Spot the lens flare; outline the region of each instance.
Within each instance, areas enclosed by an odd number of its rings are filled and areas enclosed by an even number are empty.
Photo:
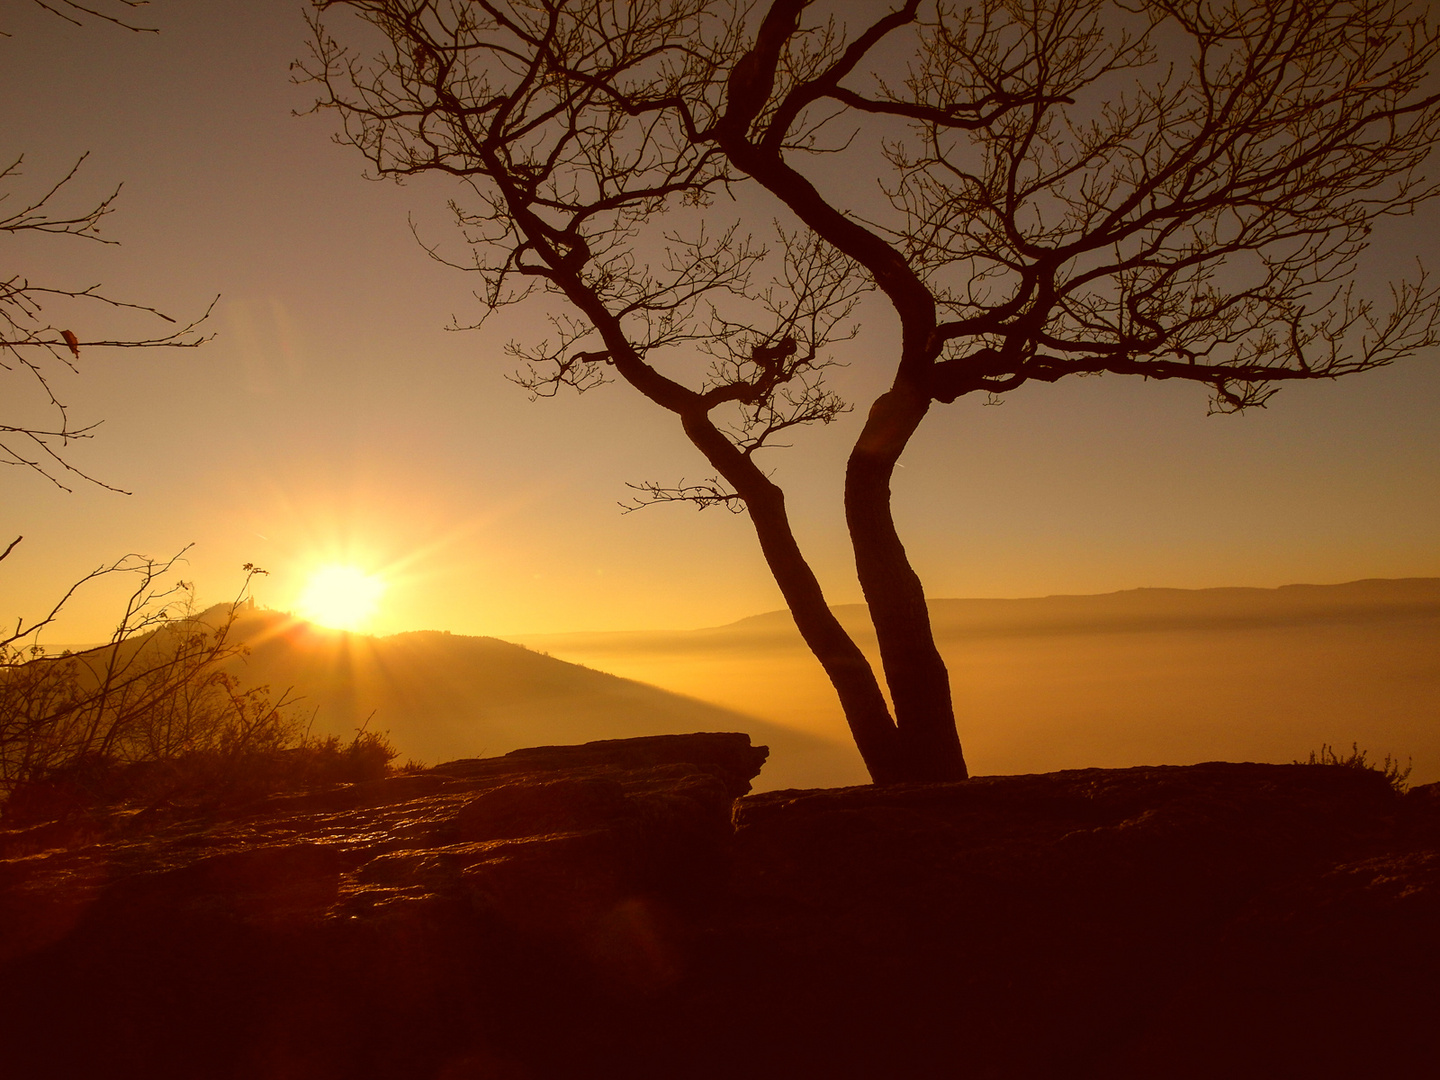
[[[377,576],[351,565],[330,564],[321,567],[312,574],[298,600],[298,614],[306,620],[335,629],[354,631],[363,629],[378,610],[380,600],[385,591],[385,583]]]

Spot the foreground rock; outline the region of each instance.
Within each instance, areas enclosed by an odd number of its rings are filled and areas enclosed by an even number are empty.
[[[676,982],[688,933],[720,893],[731,844],[731,803],[747,792],[767,753],[742,735],[694,735],[521,751],[498,759],[453,762],[422,773],[294,796],[200,816],[159,808],[129,809],[0,833],[0,1058],[6,1076],[316,1077],[530,1076],[569,1053],[555,1044],[572,1015],[585,1024],[591,1002],[639,1000]]]
[[[988,778],[962,783],[745,795],[766,754],[742,735],[691,735],[545,748],[196,816],[162,808],[131,808],[0,832],[0,1036],[7,1076],[382,1078],[1103,1076],[1107,1077],[1424,1075],[1433,1064],[1433,1022],[1440,999],[1440,787],[1397,796],[1378,773],[1338,767],[1219,764]]]
[[[765,975],[730,1019],[772,1063],[773,1075],[1173,1078],[1427,1076],[1434,1068],[1440,981],[1440,784],[1399,797],[1380,774],[1348,767],[1215,764],[974,779],[966,784],[761,794],[739,804],[733,937],[747,948],[735,960]]]

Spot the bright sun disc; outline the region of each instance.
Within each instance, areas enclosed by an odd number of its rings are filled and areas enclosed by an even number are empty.
[[[375,614],[385,586],[379,578],[350,565],[327,565],[317,570],[310,578],[298,601],[299,613],[306,620],[340,630],[358,630]]]

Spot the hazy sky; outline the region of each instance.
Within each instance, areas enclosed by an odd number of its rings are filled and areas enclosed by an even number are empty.
[[[0,469],[0,531],[26,540],[0,568],[0,616],[35,615],[72,579],[129,551],[165,556],[194,541],[185,572],[209,603],[238,589],[243,561],[272,572],[255,590],[260,603],[287,609],[318,564],[350,559],[391,581],[374,630],[431,628],[482,634],[716,625],[781,605],[744,517],[671,505],[622,516],[625,482],[709,475],[672,420],[621,386],[534,404],[503,376],[514,367],[501,346],[522,328],[500,322],[481,333],[446,333],[450,317],[475,318],[471,281],[425,257],[406,220],[459,256],[443,212],[448,186],[427,180],[402,187],[365,181],[358,153],[332,144],[333,115],[295,117],[312,99],[287,70],[306,40],[299,0],[155,0],[144,16],[161,35],[134,34],[99,24],[75,29],[22,0],[2,0],[0,152],[25,155],[25,192],[33,193],[89,150],[71,205],[125,184],[105,231],[117,248],[53,236],[3,241],[3,269],[48,284],[105,285],[110,294],[190,317],[219,295],[211,342],[199,351],[86,351],[79,375],[56,380],[77,422],[105,421],[72,460],[131,496],[80,484],[70,494],[21,469]],[[1015,597],[1153,586],[1204,587],[1440,575],[1440,363],[1427,355],[1344,382],[1285,388],[1265,411],[1208,419],[1201,387],[1105,377],[1023,388],[996,408],[971,399],[933,412],[898,473],[896,513],[932,597]],[[861,409],[771,459],[832,602],[857,601],[839,505],[841,467],[863,411],[889,371],[891,316],[873,306],[836,384]],[[1378,268],[1439,263],[1434,212],[1377,233]],[[114,589],[80,596],[49,642],[97,640],[114,620]]]

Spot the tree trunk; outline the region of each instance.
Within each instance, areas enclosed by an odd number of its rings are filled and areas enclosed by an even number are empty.
[[[776,489],[773,499],[747,500],[747,504],[763,551],[801,635],[826,672],[839,697],[846,720],[873,781],[884,784],[909,779],[898,732],[869,661],[831,611],[812,572],[794,542],[783,507],[783,495]]]
[[[901,753],[899,734],[871,664],[829,608],[819,583],[795,539],[786,511],[783,491],[736,449],[703,414],[684,417],[685,430],[695,445],[742,496],[768,566],[806,644],[820,662],[839,697],[848,726],[873,781],[884,785],[912,778]]]
[[[929,398],[899,385],[876,400],[847,465],[845,504],[858,575],[878,640],[885,676],[895,711],[899,765],[903,780],[948,781],[967,779],[968,774],[957,732],[947,670],[936,646],[921,582],[908,559],[892,518],[890,485],[895,463],[929,408]]]

